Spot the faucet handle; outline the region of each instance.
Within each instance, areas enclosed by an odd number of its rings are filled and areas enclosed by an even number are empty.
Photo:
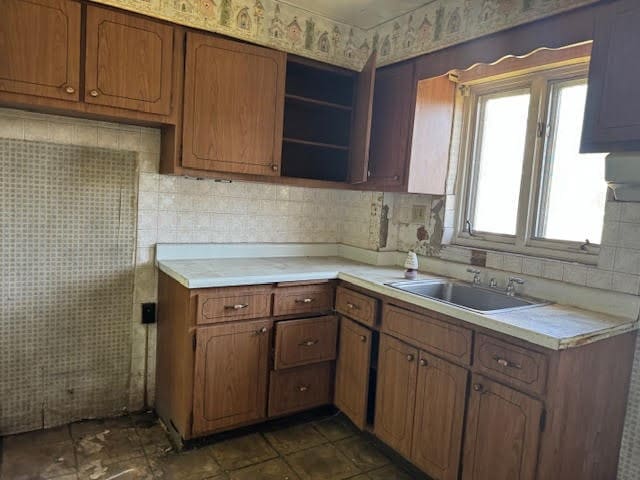
[[[509,283],[514,284],[523,285],[525,282],[526,281],[521,278],[517,277],[509,277]]]

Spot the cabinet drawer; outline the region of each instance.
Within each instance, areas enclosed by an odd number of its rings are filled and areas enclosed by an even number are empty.
[[[324,317],[278,322],[276,326],[275,363],[276,370],[336,359],[337,333],[338,320],[333,315]]]
[[[376,322],[378,301],[375,299],[348,289],[339,286],[336,293],[336,310],[340,313],[350,318],[368,325],[374,326]]]
[[[326,362],[283,371],[271,371],[269,406],[269,416],[278,416],[332,403],[332,388],[333,362]]]
[[[543,393],[546,385],[547,371],[547,359],[546,355],[484,335],[478,334],[475,353],[477,370],[500,381],[504,381],[539,394]]]
[[[274,303],[274,316],[316,312],[319,313],[330,311],[333,305],[333,288],[331,284],[326,284],[279,288],[275,290]]]
[[[382,331],[390,335],[401,339],[411,344],[422,348],[438,355],[470,365],[472,346],[472,331],[462,327],[421,314],[416,313],[389,305],[385,305],[382,321]]]
[[[245,287],[241,288],[222,288],[198,294],[197,324],[205,324],[232,321],[236,320],[269,317],[271,313],[271,287]]]

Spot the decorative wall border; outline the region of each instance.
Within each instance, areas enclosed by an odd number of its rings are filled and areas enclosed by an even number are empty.
[[[97,3],[106,4],[192,27],[207,30],[328,63],[360,71],[373,49],[379,51],[379,66],[387,65],[579,7],[594,3],[600,0],[431,0],[413,11],[365,31],[277,0],[91,0]]]

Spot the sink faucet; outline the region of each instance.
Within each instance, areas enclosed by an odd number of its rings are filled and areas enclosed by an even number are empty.
[[[522,285],[526,282],[522,279],[517,277],[509,277],[509,279],[506,290],[506,294],[509,296],[515,296],[516,290],[516,284],[521,285]]]
[[[481,276],[481,271],[477,269],[469,268],[468,267],[467,272],[470,273],[474,274],[473,281],[473,285],[477,286],[481,285],[481,279],[480,274]]]

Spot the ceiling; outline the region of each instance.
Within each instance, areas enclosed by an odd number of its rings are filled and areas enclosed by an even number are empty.
[[[283,0],[283,2],[309,11],[336,21],[351,25],[367,30],[387,21],[409,12],[419,7],[432,2],[434,0]]]

